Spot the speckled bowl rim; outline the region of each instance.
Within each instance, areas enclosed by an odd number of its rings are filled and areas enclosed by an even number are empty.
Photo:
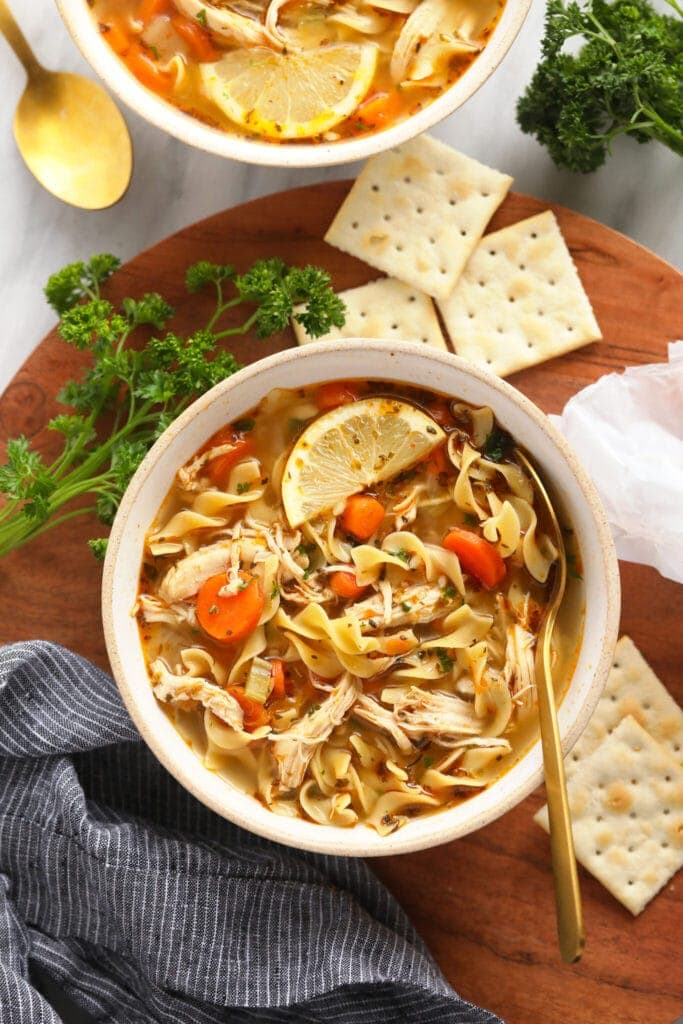
[[[126,650],[125,626],[117,626],[115,600],[121,577],[134,568],[120,556],[129,529],[146,531],[159,505],[134,526],[150,473],[195,419],[268,370],[278,370],[279,386],[288,387],[330,379],[363,376],[376,380],[379,374],[367,366],[369,352],[378,360],[398,360],[394,380],[415,379],[408,368],[411,361],[427,362],[435,374],[441,368],[457,369],[463,377],[487,386],[517,409],[530,427],[552,450],[558,472],[568,470],[577,487],[575,495],[583,503],[595,532],[601,566],[593,574],[604,590],[595,600],[604,600],[604,616],[596,628],[602,639],[592,661],[584,698],[568,722],[566,696],[559,713],[563,752],[567,753],[582,733],[598,701],[609,671],[618,630],[620,607],[620,583],[616,553],[603,506],[593,484],[563,436],[531,401],[504,381],[454,355],[426,348],[415,343],[351,339],[334,343],[314,343],[299,349],[289,349],[251,364],[198,399],[160,437],[135,474],[121,504],[112,529],[103,575],[102,608],[106,645],[114,676],[126,707],[146,743],[171,774],[200,801],[220,815],[250,831],[283,844],[322,853],[353,856],[382,856],[406,853],[443,844],[481,828],[513,808],[540,784],[543,776],[540,740],[502,777],[477,796],[449,810],[417,818],[388,837],[380,837],[366,825],[343,829],[277,816],[203,766],[170,723],[151,694],[148,677],[133,680]],[[342,357],[349,365],[344,374],[315,369],[323,354],[323,364],[332,357]],[[130,624],[135,593],[125,592],[126,609],[120,619]],[[354,356],[365,357],[364,373],[359,373]],[[567,692],[577,685],[578,666]],[[499,800],[488,795],[484,809],[480,806],[486,794],[499,794]],[[135,571],[139,571],[142,548],[140,543]],[[548,481],[554,470],[541,466]],[[311,372],[296,375],[308,363]],[[177,465],[166,481],[169,489]],[[271,383],[260,393],[262,397],[275,384]],[[238,416],[255,403],[250,403],[234,415]],[[586,605],[592,601],[587,585]],[[533,457],[535,446],[526,444]]]
[[[333,144],[276,144],[238,138],[204,124],[179,110],[141,85],[110,48],[97,28],[85,0],[56,0],[56,5],[67,28],[86,61],[117,97],[149,123],[188,144],[204,151],[241,162],[274,167],[318,167],[342,164],[365,159],[374,154],[394,147],[426,131],[451,114],[470,98],[497,68],[511,47],[524,22],[531,5],[531,0],[508,0],[502,16],[483,52],[462,77],[445,93],[431,104],[401,123],[379,133]]]

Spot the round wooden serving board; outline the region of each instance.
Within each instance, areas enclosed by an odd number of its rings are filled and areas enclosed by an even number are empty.
[[[683,976],[680,970],[680,940],[683,929],[683,875],[679,874],[636,920],[591,877],[581,871],[588,947],[578,966],[562,965],[557,949],[548,838],[530,819],[544,798],[541,789],[514,810],[489,827],[453,844],[417,854],[380,860],[372,864],[409,913],[449,980],[464,996],[499,1013],[510,1024],[670,1024],[683,1013]],[[516,375],[511,381],[547,412],[559,412],[570,396],[605,373],[666,358],[666,343],[682,336],[683,279],[672,267],[619,234],[561,207],[553,207],[602,327],[605,340]],[[335,182],[279,193],[224,212],[190,227],[139,255],[117,274],[106,291],[112,299],[157,290],[176,306],[178,331],[190,332],[203,321],[210,297],[187,296],[183,288],[184,268],[198,259],[233,263],[242,271],[257,257],[278,256],[294,264],[314,263],[328,268],[339,291],[378,277],[377,271],[325,244],[322,237],[351,183]],[[65,524],[4,559],[0,567],[0,642],[42,637],[64,644],[103,666],[107,664],[100,620],[100,568],[87,549],[85,539],[98,533],[98,524],[84,519]],[[683,589],[646,567],[623,564],[623,631],[630,634],[678,701],[683,704]],[[47,453],[55,449],[55,438],[43,428],[56,409],[54,397],[63,382],[78,373],[84,355],[68,348],[52,331],[21,370],[0,400],[0,441],[25,432]],[[526,196],[511,193],[493,219],[492,230],[545,210],[548,205]],[[244,363],[294,344],[291,333],[267,341],[239,340],[232,349]],[[349,377],[363,370],[349,366]]]

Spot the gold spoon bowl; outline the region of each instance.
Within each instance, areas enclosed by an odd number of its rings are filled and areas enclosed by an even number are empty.
[[[17,145],[28,168],[44,188],[63,201],[79,208],[96,210],[106,208],[117,202],[127,191],[132,172],[132,145],[125,121],[110,96],[94,81],[73,73],[48,71],[40,65],[24,37],[5,0],[0,0],[0,30],[26,70],[28,81],[15,113],[14,134]]]

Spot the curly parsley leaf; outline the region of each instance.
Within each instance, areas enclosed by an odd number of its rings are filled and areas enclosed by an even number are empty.
[[[592,172],[605,163],[613,138],[626,133],[642,144],[654,138],[683,156],[683,12],[677,0],[666,0],[674,14],[660,14],[648,0],[589,0],[583,3],[548,0],[541,61],[517,107],[517,120],[524,131],[535,136],[548,150],[556,165],[580,172]],[[578,39],[582,44],[577,52],[568,52],[566,44]]]
[[[66,382],[57,399],[69,409],[50,420],[49,429],[62,437],[62,450],[49,465],[24,436],[8,441],[6,465],[0,465],[0,493],[7,499],[0,511],[0,556],[26,543],[54,521],[95,512],[102,522],[110,525],[133,474],[154,442],[192,400],[241,368],[231,353],[220,346],[222,337],[248,333],[252,326],[257,336],[265,336],[286,327],[295,305],[303,304],[312,329],[324,333],[333,324],[343,325],[343,307],[324,272],[312,267],[292,268],[279,259],[259,260],[238,278],[233,267],[202,261],[187,269],[186,287],[192,293],[213,283],[216,291],[215,311],[207,324],[186,337],[168,328],[174,309],[156,292],[122,299],[119,308],[101,296],[100,287],[120,265],[118,258],[104,253],[85,262],[75,262],[52,275],[44,291],[50,303],[61,315],[59,333],[66,343],[88,354],[90,361],[78,379]],[[225,312],[243,304],[254,306],[242,326],[221,329],[220,322]],[[89,544],[96,557],[104,557],[107,540],[99,538]],[[93,502],[82,502],[60,516],[61,508],[88,494]],[[223,297],[223,283],[231,283],[232,296]],[[148,329],[136,344],[135,333],[141,327]],[[149,339],[149,327],[161,333]]]

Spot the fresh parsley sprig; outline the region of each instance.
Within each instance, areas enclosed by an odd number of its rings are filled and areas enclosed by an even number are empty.
[[[120,267],[120,260],[106,254],[69,265],[50,277],[44,294],[61,319],[58,332],[66,343],[91,354],[92,361],[79,380],[69,381],[60,391],[57,401],[70,408],[50,421],[47,428],[63,436],[60,454],[48,464],[23,435],[7,442],[7,464],[0,466],[0,494],[5,499],[0,511],[0,557],[25,544],[52,527],[73,518],[94,514],[105,524],[111,524],[128,482],[154,441],[197,396],[240,369],[232,353],[217,346],[222,339],[251,332],[262,338],[285,329],[296,305],[304,306],[295,316],[314,337],[344,324],[344,305],[332,290],[328,274],[316,267],[292,268],[279,259],[259,259],[241,276],[233,267],[200,262],[188,269],[185,284],[191,293],[212,285],[216,295],[216,308],[208,323],[186,338],[169,329],[174,310],[158,293],[148,293],[138,299],[124,298],[117,309],[101,295],[101,285]],[[240,326],[222,327],[224,313],[243,304],[254,307]],[[158,332],[141,347],[132,343],[140,326]],[[94,554],[101,559],[106,551],[105,537],[89,541]]]
[[[520,127],[546,147],[557,166],[588,173],[604,164],[614,137],[628,134],[641,144],[654,138],[683,156],[683,9],[678,0],[665,0],[674,14],[660,14],[648,0],[587,0],[583,3],[548,0],[541,62],[516,108]],[[567,42],[578,39],[583,43],[577,53],[567,52]]]

